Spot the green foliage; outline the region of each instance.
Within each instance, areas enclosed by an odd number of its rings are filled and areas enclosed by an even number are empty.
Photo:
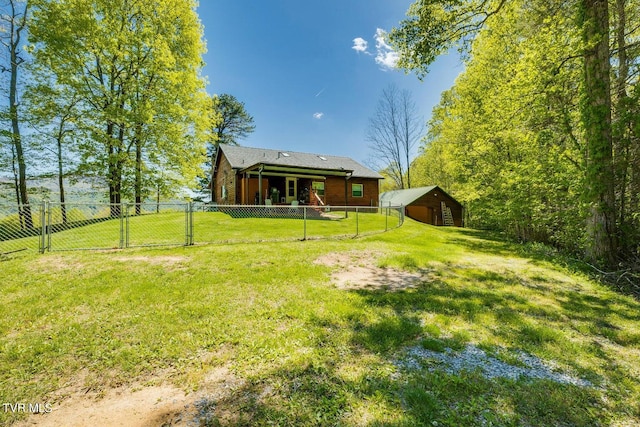
[[[23,113],[24,109],[20,102],[20,90],[23,85],[25,64],[29,59],[25,48],[25,39],[30,27],[31,2],[24,0],[7,0],[0,3],[0,72],[8,76],[8,82],[3,82],[6,97],[0,104],[0,123],[4,129],[0,141],[0,163],[11,164],[16,186],[15,190],[18,204],[25,205],[29,204],[27,184],[27,175],[28,145],[21,130],[24,120]],[[33,219],[29,210],[25,210],[24,217],[27,228],[33,228]],[[9,151],[11,160],[7,159]],[[5,142],[6,136],[9,141]]]
[[[592,261],[614,266],[616,256],[635,263],[640,246],[639,197],[640,136],[638,129],[637,79],[639,51],[636,44],[640,19],[637,8],[627,1],[605,2],[594,1],[568,2],[476,0],[458,2],[418,0],[409,8],[408,17],[391,34],[391,40],[400,53],[400,66],[423,77],[437,56],[456,46],[467,53],[467,68],[450,91],[443,93],[440,105],[435,108],[428,135],[420,157],[413,164],[413,172],[421,185],[439,183],[466,203],[467,224],[507,231],[519,239],[547,242],[582,254]]]
[[[217,144],[226,144],[237,145],[241,139],[245,138],[255,130],[254,119],[246,110],[244,104],[236,99],[233,95],[227,94],[212,97],[213,110],[216,117],[213,128],[213,132],[216,137]]]
[[[445,2],[417,1],[410,10],[410,16],[392,36],[403,55],[400,63],[406,68],[424,73],[435,56],[461,40],[470,54],[465,71],[458,78],[454,87],[442,94],[440,104],[434,109],[427,136],[420,155],[413,163],[413,175],[420,185],[440,184],[465,204],[468,225],[507,231],[519,240],[546,242],[581,254],[603,243],[593,233],[606,234],[606,239],[615,239],[615,233],[596,211],[606,212],[607,219],[612,217],[611,205],[594,210],[597,194],[611,194],[611,173],[606,171],[606,157],[590,151],[596,144],[595,137],[586,132],[586,127],[600,118],[587,119],[579,111],[590,83],[583,81],[584,61],[578,53],[585,50],[584,32],[575,19],[577,11],[574,3],[523,2],[460,2],[445,8]],[[637,242],[625,248],[634,252],[638,250],[636,225],[633,214],[640,209],[636,198],[630,197],[636,187],[628,167],[640,160],[627,149],[620,151],[621,180],[617,181],[618,206],[627,209],[619,215],[618,223],[625,225],[623,240]],[[629,129],[631,104],[627,102],[620,106],[620,114]],[[627,25],[638,22],[639,15],[627,8]],[[635,82],[627,78],[623,85],[626,93],[634,93]],[[626,61],[637,66],[638,51],[624,50],[630,54]]]
[[[233,95],[227,94],[212,96],[209,111],[211,119],[211,137],[207,145],[207,160],[204,165],[204,175],[200,181],[200,188],[202,192],[210,192],[210,200],[215,200],[214,186],[209,187],[212,179],[213,165],[214,158],[219,144],[223,144],[238,145],[240,140],[245,138],[255,130],[254,119],[246,110],[244,104],[236,99]]]
[[[191,0],[180,0],[141,2],[93,0],[58,0],[54,1],[34,1],[36,8],[31,38],[35,46],[34,56],[37,70],[43,73],[42,80],[48,82],[60,95],[50,112],[61,111],[67,99],[75,99],[77,113],[76,128],[81,132],[72,140],[80,155],[79,173],[103,177],[108,182],[111,203],[117,203],[127,196],[142,199],[155,193],[160,180],[174,188],[184,185],[194,185],[205,154],[205,145],[211,127],[208,96],[204,93],[204,81],[200,74],[204,49],[202,30],[195,11],[196,3]]]
[[[398,66],[410,70],[416,71],[421,78],[427,74],[429,65],[440,55],[457,46],[462,51],[468,50],[471,42],[476,34],[482,27],[489,17],[499,12],[506,2],[501,0],[438,1],[427,0],[418,0],[409,7],[408,18],[402,21],[400,27],[393,30],[390,34],[391,41],[399,51],[400,55]]]

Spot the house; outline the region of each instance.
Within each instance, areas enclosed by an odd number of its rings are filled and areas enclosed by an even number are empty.
[[[423,187],[390,191],[380,194],[380,206],[405,206],[405,214],[409,217],[421,222],[433,225],[454,225],[459,227],[463,227],[463,207],[459,202],[449,195],[438,186]]]
[[[221,204],[262,205],[266,203],[275,204],[299,204],[345,206],[376,206],[379,198],[379,181],[382,176],[350,158],[288,151],[236,146],[220,145],[214,159],[212,177],[214,202]]]

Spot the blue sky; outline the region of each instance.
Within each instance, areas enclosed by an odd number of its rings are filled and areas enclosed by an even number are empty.
[[[206,55],[204,73],[210,83],[207,90],[210,94],[230,93],[244,103],[248,112],[254,117],[256,130],[240,145],[347,156],[362,162],[371,156],[365,136],[369,118],[373,115],[382,90],[391,83],[411,91],[426,121],[433,107],[439,100],[441,92],[449,88],[463,68],[457,55],[442,56],[431,68],[431,72],[421,83],[416,76],[388,68],[393,61],[394,53],[376,41],[376,35],[397,26],[411,3],[407,0],[327,0],[319,1],[283,0],[201,0],[198,12],[204,28],[208,51]]]

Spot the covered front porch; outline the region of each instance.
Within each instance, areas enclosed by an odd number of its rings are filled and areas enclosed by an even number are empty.
[[[353,171],[343,170],[320,170],[259,164],[240,172],[238,185],[239,203],[245,205],[289,205],[293,204],[306,205],[326,205],[326,196],[325,189],[328,176],[335,177],[344,177],[345,195],[347,190],[347,181]]]

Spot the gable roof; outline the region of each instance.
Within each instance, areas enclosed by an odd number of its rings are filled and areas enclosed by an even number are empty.
[[[389,191],[382,193],[379,198],[381,206],[386,206],[390,204],[393,206],[407,206],[414,202],[414,201],[436,189],[458,203],[457,201],[438,186],[428,186],[424,187]]]
[[[362,165],[351,158],[327,155],[295,152],[289,151],[237,146],[220,145],[219,150],[223,152],[233,169],[243,170],[260,164],[289,167],[305,168],[322,170],[349,171],[353,172],[352,176],[363,178],[384,179],[380,174]]]

